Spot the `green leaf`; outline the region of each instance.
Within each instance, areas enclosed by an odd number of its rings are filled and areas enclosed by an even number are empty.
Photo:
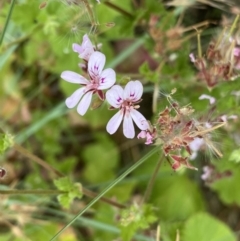
[[[199,213],[188,219],[188,220],[185,224],[185,225],[183,233],[183,240],[186,241],[191,241],[195,240],[200,241],[234,241],[238,240],[236,238],[229,228],[225,224],[213,217],[206,213]]]
[[[64,178],[60,178],[56,180],[54,180],[54,184],[59,190],[64,191],[69,191],[71,188],[71,183],[68,177],[62,177]]]
[[[148,62],[144,62],[140,67],[139,70],[140,74],[147,80],[151,82],[156,83],[158,81],[159,77],[159,73],[156,71],[152,71],[149,66]]]
[[[96,138],[97,142],[88,146],[84,148],[83,153],[86,165],[84,170],[83,175],[85,179],[92,183],[97,183],[106,181],[110,180],[115,177],[114,176],[114,170],[116,167],[118,163],[119,159],[119,154],[115,144],[112,141],[107,134],[96,134]]]
[[[158,218],[154,215],[152,206],[148,205],[139,206],[137,204],[133,205],[128,209],[122,211],[121,216],[120,222],[121,228],[121,235],[123,240],[126,241],[130,240],[138,229],[147,229],[151,223],[155,222]]]
[[[55,185],[59,190],[68,192],[69,193],[57,195],[58,200],[61,205],[66,208],[70,208],[69,207],[74,198],[81,198],[82,196],[82,187],[80,183],[72,183],[69,179],[68,177],[64,177],[53,181]]]
[[[0,154],[3,154],[7,148],[11,147],[12,146],[14,142],[13,141],[14,137],[11,134],[7,133],[2,133],[4,134],[0,134]]]
[[[65,208],[69,208],[70,205],[72,200],[70,198],[68,194],[60,194],[62,195],[58,195],[57,198],[60,204]]]
[[[186,219],[190,216],[197,212],[204,210],[204,201],[200,191],[196,184],[185,176],[178,174],[174,174],[171,176],[161,176],[161,170],[160,172],[160,179],[156,180],[155,184],[153,189],[151,198],[154,204],[157,208],[157,212],[161,217],[162,220],[166,220],[170,221],[177,220],[182,220]]]
[[[240,162],[240,150],[234,150],[231,154],[229,158],[229,161],[232,161],[238,163]]]

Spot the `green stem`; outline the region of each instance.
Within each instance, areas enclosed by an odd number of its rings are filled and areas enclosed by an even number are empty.
[[[4,24],[4,28],[0,39],[0,46],[1,46],[4,36],[6,32],[7,27],[9,23],[9,19],[10,20],[13,9],[15,2],[15,0],[12,0],[10,8],[8,14],[5,25]]]
[[[159,147],[156,147],[153,149],[136,163],[133,165],[115,180],[108,186],[99,194],[79,213],[64,227],[49,241],[51,241],[55,240],[62,232],[70,226],[83,214],[91,207],[100,199],[111,189],[127,176],[129,174],[139,166],[143,163],[151,156],[158,151],[159,151]]]
[[[240,15],[237,15],[233,23],[229,32],[228,38],[231,37],[232,34],[237,25],[237,23],[239,19]]]
[[[202,54],[201,43],[201,37],[199,32],[197,30],[197,34],[198,48],[198,57],[201,58],[202,58]]]
[[[162,155],[157,163],[157,164],[150,180],[148,183],[148,185],[144,196],[142,201],[142,205],[145,202],[147,202],[151,194],[153,187],[155,181],[160,168],[164,158],[164,155]]]
[[[29,194],[46,195],[53,195],[64,194],[68,193],[67,191],[55,190],[22,190],[12,189],[10,190],[0,190],[0,194],[5,195],[23,194]]]

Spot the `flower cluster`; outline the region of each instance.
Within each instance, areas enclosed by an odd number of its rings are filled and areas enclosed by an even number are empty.
[[[183,166],[192,169],[196,170],[196,168],[190,164],[188,160],[194,159],[196,157],[196,153],[203,145],[207,145],[214,151],[216,155],[221,156],[221,154],[213,144],[212,145],[210,134],[212,131],[220,127],[226,123],[223,122],[215,126],[208,123],[203,123],[191,117],[191,116],[194,111],[191,106],[180,107],[178,103],[174,102],[170,102],[170,106],[166,107],[163,111],[159,113],[158,118],[154,127],[152,126],[147,130],[141,132],[138,136],[138,138],[145,138],[146,140],[145,144],[149,144],[154,143],[157,145],[161,145],[164,154],[170,163],[173,169],[176,170]]]
[[[194,119],[191,116],[194,111],[190,106],[180,107],[179,104],[172,99],[171,95],[175,93],[174,89],[167,98],[170,105],[160,112],[155,125],[153,125],[138,111],[143,92],[143,86],[141,82],[137,80],[128,82],[125,87],[115,84],[116,80],[116,74],[114,70],[110,68],[104,69],[106,59],[105,55],[97,50],[87,35],[84,35],[82,44],[73,44],[73,51],[77,53],[84,62],[79,65],[85,73],[84,76],[68,70],[63,72],[61,76],[64,80],[72,83],[82,85],[71,96],[66,99],[66,104],[68,108],[73,108],[77,105],[77,111],[80,115],[84,115],[90,107],[93,95],[97,94],[101,101],[107,101],[110,105],[110,110],[118,109],[118,112],[111,118],[107,124],[106,129],[109,134],[114,134],[117,130],[123,121],[123,134],[128,138],[134,138],[135,135],[134,122],[141,131],[136,137],[145,139],[145,145],[153,144],[160,145],[165,156],[170,163],[173,169],[176,170],[183,166],[192,169],[197,169],[187,161],[196,157],[196,152],[205,144],[212,147],[216,154],[220,156],[222,155],[211,142],[208,134],[225,123],[216,126],[209,124],[200,124],[201,122]],[[211,105],[215,103],[215,98],[204,94],[198,99],[208,99]],[[199,60],[199,65],[202,63]]]
[[[82,86],[74,92],[71,96],[66,99],[65,103],[68,108],[73,108],[77,105],[77,112],[81,115],[85,114],[90,106],[93,94],[97,94],[99,98],[103,101],[106,99],[111,106],[111,109],[120,109],[110,120],[107,125],[107,131],[111,134],[115,133],[123,119],[123,133],[128,138],[134,138],[135,132],[133,122],[134,121],[141,131],[148,130],[149,125],[145,117],[137,110],[139,107],[138,103],[140,103],[143,92],[143,87],[140,81],[130,81],[124,89],[119,85],[114,85],[116,81],[116,73],[112,68],[104,69],[106,58],[104,54],[96,50],[88,36],[84,34],[82,44],[73,44],[73,51],[79,53],[79,58],[83,59],[84,64],[80,63],[80,67],[87,72],[87,77],[71,71],[66,71],[62,72],[61,77],[66,81],[76,84],[80,84]],[[105,94],[103,91],[109,89]]]

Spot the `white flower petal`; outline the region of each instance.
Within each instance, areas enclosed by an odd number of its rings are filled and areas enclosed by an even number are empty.
[[[116,132],[119,127],[121,122],[122,122],[123,115],[122,111],[118,111],[109,121],[106,127],[106,129],[109,134],[112,134]]]
[[[67,107],[70,108],[71,108],[75,107],[82,97],[84,93],[85,87],[84,87],[77,89],[71,96],[67,98],[65,102]]]
[[[95,78],[101,75],[103,68],[104,67],[106,58],[105,55],[97,51],[96,51],[90,56],[88,64],[88,72],[92,78]]]
[[[91,91],[88,92],[84,95],[77,108],[77,112],[81,115],[83,116],[85,114],[89,107],[90,106],[93,92]]]
[[[141,82],[137,80],[135,81],[129,81],[125,87],[124,92],[124,97],[125,101],[127,99],[132,101],[135,102],[139,100],[140,100],[141,97],[143,93],[143,87]]]
[[[132,119],[130,115],[126,115],[124,116],[123,125],[123,132],[125,136],[126,137],[131,139],[134,138],[135,134],[135,131]]]
[[[106,99],[110,105],[116,108],[120,108],[121,105],[123,101],[123,89],[122,87],[118,85],[114,85],[111,89],[106,92]]]
[[[216,100],[214,97],[204,94],[202,94],[199,98],[199,100],[208,99],[210,103],[210,104],[214,104]]]
[[[138,111],[134,109],[133,108],[130,112],[130,114],[132,118],[140,130],[145,130],[149,129],[149,125],[148,122],[144,116]]]
[[[64,71],[63,73],[62,71],[61,78],[64,79],[64,80],[72,83],[83,84],[89,84],[89,81],[82,76],[74,72],[70,71]]]
[[[109,68],[110,69],[105,69],[101,74],[99,81],[99,85],[98,89],[107,89],[114,85],[116,81],[116,74],[114,70]]]

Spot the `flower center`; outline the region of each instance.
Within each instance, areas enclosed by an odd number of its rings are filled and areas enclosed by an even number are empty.
[[[134,107],[134,103],[133,102],[128,100],[124,100],[121,105],[120,109],[125,113],[123,114],[129,114],[130,112]]]

